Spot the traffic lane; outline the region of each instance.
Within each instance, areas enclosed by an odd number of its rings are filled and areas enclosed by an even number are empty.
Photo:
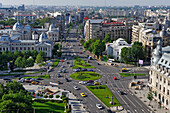
[[[81,103],[86,104],[85,107],[86,105],[86,109],[87,107],[89,112],[90,111],[92,113],[96,112],[96,111],[100,113],[101,112],[101,110],[99,110],[96,106],[97,103],[100,103],[102,105],[94,96],[94,95],[89,92],[88,89],[87,89],[84,87],[77,83],[78,84],[71,82],[66,82],[62,79],[59,80],[63,83],[64,84],[61,84],[57,87],[64,89],[65,89],[73,93],[77,97],[81,100],[82,100]],[[80,96],[80,92],[81,94],[82,92],[86,94],[88,96],[86,97],[85,98]],[[82,90],[76,90],[73,88],[75,85],[81,89]],[[48,81],[44,81],[47,83],[43,83],[49,85],[50,80]],[[106,112],[105,108],[102,112]],[[58,80],[60,79],[56,79]]]
[[[118,89],[119,87],[118,91],[120,91],[121,90],[126,92],[128,94],[123,96],[124,98],[123,99],[127,101],[130,101],[128,102],[132,104],[129,104],[133,107],[135,112],[138,111],[138,112],[142,112],[145,111],[143,112],[148,113],[148,107],[147,109],[146,105],[142,105],[141,103],[142,103],[136,96],[132,95],[131,94],[129,91],[127,83],[126,84],[125,82],[123,86],[122,82],[115,82],[115,83],[117,87]],[[113,79],[109,78],[111,81],[112,82],[114,82]]]

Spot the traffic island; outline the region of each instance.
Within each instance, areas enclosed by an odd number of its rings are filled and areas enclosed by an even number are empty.
[[[72,74],[69,76],[73,79],[82,81],[95,80],[102,78],[101,77],[101,75],[95,72],[77,72]]]
[[[74,63],[74,67],[73,65],[72,69],[81,68],[94,68],[96,67],[89,65],[91,64],[86,63],[85,61],[78,57],[75,57]]]
[[[146,76],[148,74],[143,74],[131,73],[119,73],[122,77],[126,77],[135,76]]]
[[[121,105],[116,98],[109,89],[106,85],[101,85],[99,86],[87,86],[88,89],[98,98],[108,107],[112,107],[121,106]],[[114,103],[115,104],[110,104],[110,102]]]

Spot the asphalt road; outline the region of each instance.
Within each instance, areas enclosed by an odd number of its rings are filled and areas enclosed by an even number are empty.
[[[81,104],[82,102],[85,106],[85,109],[91,113],[106,113],[108,108],[97,98],[88,90],[85,86],[78,83],[80,81],[72,80],[69,76],[73,71],[71,67],[69,67],[70,64],[74,65],[74,57],[71,56],[71,54],[77,55],[83,59],[83,60],[87,61],[87,54],[85,51],[83,54],[83,49],[79,49],[84,47],[79,47],[80,42],[79,41],[75,36],[76,36],[76,26],[75,28],[71,30],[71,32],[69,36],[69,38],[67,38],[67,44],[68,44],[73,48],[70,48],[66,46],[66,42],[63,42],[63,46],[62,51],[63,52],[62,56],[60,60],[63,59],[67,58],[67,60],[63,62],[59,62],[58,66],[57,67],[53,69],[53,71],[49,73],[51,75],[51,79],[47,79],[43,81],[45,85],[49,85],[49,82],[54,82],[59,81],[63,83],[61,85],[60,83],[57,87],[68,90],[69,91],[73,93],[77,98],[81,100]],[[133,77],[129,77],[123,78],[118,74],[120,69],[112,66],[102,65],[98,65],[96,60],[90,60],[90,64],[96,67],[94,70],[102,75],[102,78],[99,80],[103,83],[101,84],[106,84],[108,87],[112,92],[123,107],[130,113],[149,113],[152,111],[151,110],[129,90],[128,84],[134,79]],[[59,73],[63,76],[58,78],[57,77],[58,71],[63,69],[67,69],[67,73]],[[96,104],[100,104],[104,106],[105,107],[103,110],[99,110],[96,106]],[[122,95],[120,94],[120,90],[126,91],[127,95]],[[86,93],[87,97],[82,97],[81,98],[80,93]],[[81,89],[80,90],[76,90],[72,87],[76,86]],[[140,76],[139,78],[143,79],[144,78],[149,78],[146,76]],[[66,82],[64,78],[68,78],[71,82]],[[116,77],[120,80],[114,80],[113,77]],[[60,67],[62,66],[66,66],[64,68]],[[79,53],[82,52],[82,54]],[[66,63],[69,62],[69,64]],[[34,75],[29,75],[32,76]]]
[[[134,113],[149,113],[152,111],[144,104],[131,92],[130,91],[128,86],[129,82],[133,80],[133,77],[122,78],[119,74],[118,75],[120,69],[111,66],[101,65],[97,65],[97,61],[93,60],[90,60],[90,64],[96,67],[96,72],[100,73],[102,76],[103,77],[99,80],[104,84],[106,84],[118,100],[123,107],[129,112]],[[63,87],[65,87],[75,94],[81,99],[83,103],[87,104],[88,110],[88,111],[93,112],[97,112],[98,110],[95,105],[96,103],[100,103],[101,105],[100,101],[93,96],[84,86],[78,84],[76,80],[75,82],[74,79],[72,82],[68,83],[70,85],[63,84]],[[81,43],[78,42],[80,41],[76,39],[78,38],[74,38],[71,36],[69,36],[69,44],[73,47],[72,48],[70,51],[70,49],[66,49],[64,52],[69,53],[67,52],[73,53],[77,55],[83,59],[83,60],[87,61],[87,55],[86,53],[80,54],[78,54],[84,50],[79,48],[81,47],[77,45]],[[79,94],[79,93],[83,92],[86,92],[86,94],[91,94],[86,98],[81,98]],[[74,91],[73,88],[74,84],[82,89],[79,91]],[[120,90],[124,91],[128,94],[126,95],[122,95],[120,94]],[[74,29],[72,30],[71,31],[71,35],[75,36],[73,33],[77,31]],[[147,76],[142,76],[138,78],[144,79],[142,78],[147,78]],[[120,80],[113,80],[113,77],[116,77]],[[69,74],[73,71],[69,70],[71,71],[67,76],[69,79]],[[71,45],[76,45],[74,46]],[[72,60],[71,62],[73,62]],[[77,94],[78,92],[78,96]]]

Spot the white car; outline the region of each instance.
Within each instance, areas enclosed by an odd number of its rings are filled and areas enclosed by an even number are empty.
[[[103,109],[103,106],[100,104],[96,104],[96,107],[99,109]]]
[[[83,85],[87,83],[83,81],[80,81],[79,84],[83,84]]]
[[[80,89],[76,86],[74,86],[75,91],[76,90],[78,90]]]

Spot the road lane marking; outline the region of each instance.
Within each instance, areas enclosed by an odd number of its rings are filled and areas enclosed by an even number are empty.
[[[136,109],[133,110],[138,113]]]
[[[142,108],[141,110],[144,112],[144,110]]]

